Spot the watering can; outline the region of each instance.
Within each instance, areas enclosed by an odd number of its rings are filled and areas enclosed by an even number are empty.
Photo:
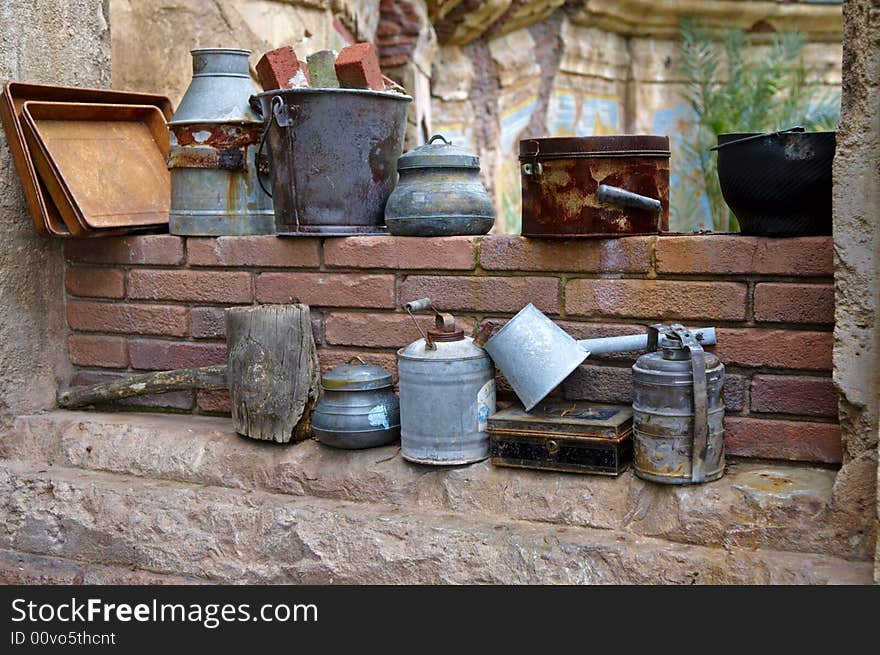
[[[505,376],[527,411],[532,409],[592,354],[602,354],[646,350],[648,346],[648,333],[631,335],[580,340],[576,340],[568,334],[530,303],[520,311],[484,343],[484,347],[498,368]],[[714,345],[716,341],[715,328],[710,327],[691,331],[701,345]]]

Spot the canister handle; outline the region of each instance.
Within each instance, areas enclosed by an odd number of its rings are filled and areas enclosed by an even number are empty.
[[[708,392],[707,388],[705,355],[702,347],[692,332],[680,325],[673,325],[673,334],[681,340],[683,346],[690,354],[693,381],[694,433],[692,452],[692,458],[691,481],[695,483],[705,482],[705,468],[708,446]]]
[[[617,187],[608,185],[600,184],[597,189],[596,196],[598,200],[611,204],[639,209],[647,211],[658,212],[661,210],[662,204],[660,200],[639,194]]]

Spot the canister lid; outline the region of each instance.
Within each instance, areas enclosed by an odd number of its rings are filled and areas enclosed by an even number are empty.
[[[652,135],[616,135],[610,136],[576,137],[560,137],[529,139],[520,140],[519,153],[521,159],[544,159],[590,157],[670,157],[670,144],[668,136]]]
[[[356,356],[349,359],[347,363],[334,368],[321,377],[322,386],[325,390],[336,391],[356,391],[381,389],[393,386],[392,374],[378,366],[368,364]]]
[[[454,145],[440,134],[432,136],[429,142],[404,154],[398,159],[397,166],[398,170],[426,168],[465,168],[480,169],[479,157],[464,148]],[[444,143],[434,143],[440,139]]]

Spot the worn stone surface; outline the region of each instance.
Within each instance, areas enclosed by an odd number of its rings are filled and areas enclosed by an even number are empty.
[[[15,414],[53,406],[56,380],[68,377],[63,302],[63,272],[60,240],[39,237],[35,232],[4,132],[0,134],[0,231],[4,235],[0,247],[0,304],[3,314],[0,327],[0,433],[8,428]],[[52,3],[3,2],[0,8],[0,79],[97,87],[107,87],[110,81],[110,34],[107,15],[109,1],[60,0]]]
[[[870,563],[848,561],[826,555],[686,545],[612,530],[554,526],[493,516],[442,513],[366,503],[291,497],[257,491],[243,495],[240,491],[116,475],[17,462],[3,462],[0,473],[0,547],[56,557],[77,557],[114,565],[129,565],[162,573],[183,573],[225,583],[660,583],[863,583],[870,579]]]
[[[493,467],[487,462],[449,469],[416,466],[402,461],[395,446],[363,451],[340,451],[309,441],[289,448],[259,443],[236,436],[227,418],[62,412],[19,418],[14,434],[0,442],[0,457],[36,461],[56,466],[276,494],[381,504],[412,510],[485,516],[646,534],[698,545],[760,547],[799,552],[823,552],[850,559],[869,559],[875,543],[869,513],[861,510],[870,488],[865,488],[864,475],[847,474],[852,480],[834,497],[835,471],[808,466],[736,463],[720,481],[702,486],[666,487],[641,482],[628,471],[618,478],[557,474]],[[741,489],[740,473],[766,472],[780,479],[801,479],[798,493],[762,493],[760,489]]]

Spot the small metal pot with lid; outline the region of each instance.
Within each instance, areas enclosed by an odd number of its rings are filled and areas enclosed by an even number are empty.
[[[322,377],[322,393],[312,418],[312,427],[315,438],[326,445],[346,449],[364,449],[388,444],[398,440],[400,433],[400,415],[399,402],[392,389],[393,381],[391,373],[377,366],[369,365],[359,357],[353,357],[345,364],[334,368]]]
[[[463,148],[454,145],[440,135],[434,135],[429,142],[402,155],[396,162],[400,180],[388,200],[385,210],[385,221],[391,235],[410,236],[486,235],[494,223],[494,209],[492,200],[479,178],[480,158]]]

